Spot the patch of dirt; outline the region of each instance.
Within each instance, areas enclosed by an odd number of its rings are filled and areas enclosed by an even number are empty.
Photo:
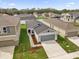
[[[41,42],[38,43],[36,39],[35,35],[33,35],[31,36],[35,45],[37,44],[41,44]]]
[[[30,53],[34,53],[35,52],[39,49],[43,47],[42,46],[31,48],[29,49]]]

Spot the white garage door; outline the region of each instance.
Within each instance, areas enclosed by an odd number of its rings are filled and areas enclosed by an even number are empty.
[[[41,36],[41,41],[46,41],[51,40],[55,40],[55,35],[43,35],[45,36]]]

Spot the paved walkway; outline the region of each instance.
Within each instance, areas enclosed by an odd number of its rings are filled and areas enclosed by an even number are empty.
[[[13,55],[15,46],[11,46],[7,47],[0,47],[0,59],[13,59]]]
[[[79,46],[79,37],[75,36],[76,37],[68,37],[68,39],[76,45]]]
[[[44,49],[45,50],[47,55],[49,59],[57,57],[68,54],[60,47],[60,46],[56,41],[52,40],[50,41],[48,41],[42,42],[42,45]]]
[[[35,45],[32,38],[30,34],[28,33],[29,38],[31,47],[38,47],[42,45],[40,44]]]

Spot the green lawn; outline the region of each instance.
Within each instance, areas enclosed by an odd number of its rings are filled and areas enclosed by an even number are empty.
[[[73,58],[75,59],[79,59],[79,57],[75,57],[77,58]]]
[[[38,16],[37,19],[44,19],[44,17],[42,16]]]
[[[58,35],[58,40],[57,41],[65,51],[69,53],[74,52],[79,50],[79,47],[74,44],[66,38],[64,38]]]
[[[44,50],[41,46],[41,48],[32,49],[30,46],[29,38],[27,34],[26,27],[26,25],[21,25],[21,29],[20,40],[19,46],[16,46],[14,54],[13,59],[46,59],[47,55],[46,55]]]

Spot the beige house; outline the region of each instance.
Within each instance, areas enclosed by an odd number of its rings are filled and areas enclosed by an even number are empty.
[[[65,15],[64,16],[60,18],[56,18],[44,19],[45,20],[41,21],[50,27],[54,29],[61,35],[64,37],[67,36],[75,36],[79,35],[79,27],[74,25],[74,21],[79,15],[77,14],[76,14],[72,16],[69,14]],[[77,21],[78,23],[78,18]],[[72,18],[73,16],[73,20]],[[66,16],[67,16],[67,17],[66,18]]]
[[[65,13],[61,14],[61,20],[65,21],[66,22],[73,22],[78,19],[75,18],[79,18],[79,13],[73,12],[71,13]]]
[[[58,18],[62,16],[59,14],[57,14],[50,12],[48,13],[50,18]]]
[[[18,45],[19,41],[20,29],[20,19],[18,17],[6,15],[0,15],[0,46],[7,46]]]

